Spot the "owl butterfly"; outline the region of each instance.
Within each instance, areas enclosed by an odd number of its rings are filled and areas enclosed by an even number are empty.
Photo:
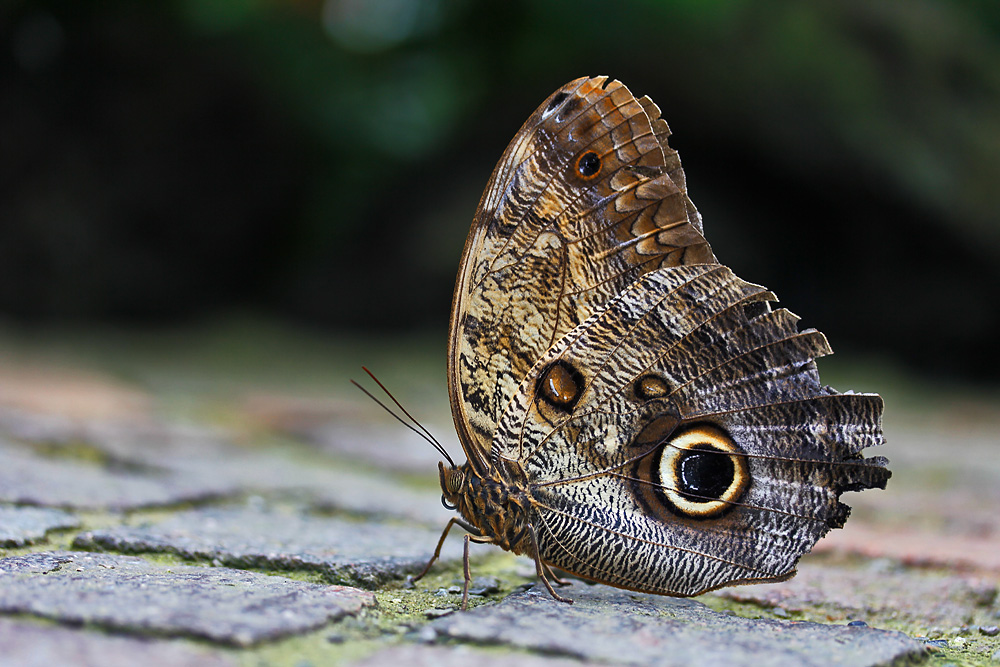
[[[626,589],[680,596],[694,595],[726,585],[788,579],[798,560],[831,528],[843,526],[850,508],[838,501],[842,492],[884,486],[890,475],[883,457],[863,458],[862,449],[882,443],[880,396],[838,392],[821,384],[814,360],[831,352],[824,335],[814,329],[799,331],[795,314],[769,305],[777,298],[764,288],[741,280],[717,261],[703,233],[700,216],[688,195],[679,157],[668,145],[669,128],[648,96],[636,99],[622,83],[598,77],[576,79],[553,94],[533,113],[504,152],[482,196],[464,250],[453,301],[448,360],[449,392],[456,428],[468,462],[439,468],[444,503],[462,514],[448,523],[465,528],[466,597],[469,541],[491,543],[534,559],[539,576],[555,599],[553,568]]]

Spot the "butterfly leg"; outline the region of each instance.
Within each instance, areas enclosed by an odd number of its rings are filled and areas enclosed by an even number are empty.
[[[467,609],[470,583],[471,583],[470,554],[470,542],[485,543],[492,543],[493,539],[486,536],[471,534],[465,534],[464,539],[463,568],[464,576],[463,596],[461,608],[463,611]]]
[[[547,575],[553,583],[559,586],[567,586],[572,583],[559,577],[555,574],[553,569],[548,564],[543,562],[542,566]]]
[[[439,559],[441,550],[444,542],[453,526],[457,524],[462,528],[473,535],[477,536],[481,535],[480,531],[460,518],[453,517],[448,522],[442,533],[433,555],[424,568],[417,576],[413,578],[413,581],[417,581],[424,577],[428,572],[433,564]],[[466,571],[468,571],[468,558],[466,555]],[[466,542],[466,554],[469,549]]]
[[[534,526],[530,524],[528,525],[532,540],[537,575],[541,580],[550,595],[558,601],[570,604],[574,603],[572,599],[561,596],[555,592],[549,580],[546,576],[543,568],[548,568],[548,566],[542,563],[538,554],[539,550],[537,536]],[[562,583],[566,583],[556,577],[552,575],[553,579]]]

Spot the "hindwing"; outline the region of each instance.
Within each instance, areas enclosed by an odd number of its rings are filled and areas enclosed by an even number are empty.
[[[882,443],[880,396],[838,393],[820,383],[814,360],[830,352],[824,335],[814,330],[799,331],[794,314],[768,306],[776,298],[764,288],[742,281],[722,265],[695,265],[650,271],[557,341],[526,374],[498,426],[492,443],[491,460],[523,473],[542,561],[585,577],[632,589],[688,596],[733,583],[791,577],[798,558],[832,527],[841,527],[850,509],[838,501],[842,492],[884,486],[889,476],[883,457],[862,458],[862,449]]]

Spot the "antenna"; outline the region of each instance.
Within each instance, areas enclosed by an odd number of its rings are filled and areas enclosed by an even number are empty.
[[[365,388],[352,379],[351,383],[359,389],[403,425],[423,438],[433,446],[448,462],[450,466],[455,467],[455,463],[445,449],[423,425],[413,417],[385,387],[370,370],[363,366],[362,368],[412,423],[406,421],[394,412]]]

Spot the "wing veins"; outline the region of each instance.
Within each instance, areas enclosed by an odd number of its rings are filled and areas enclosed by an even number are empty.
[[[654,304],[643,313],[629,328],[627,334],[620,337],[617,343],[606,353],[590,379],[585,384],[580,396],[587,393],[595,379],[608,367],[610,359],[618,352],[628,339],[630,334],[650,316],[663,301],[696,280],[712,273],[716,273],[724,267],[718,266],[689,278],[669,291],[659,296]],[[572,342],[568,344],[563,351],[564,354],[601,319],[611,311],[606,309],[597,315],[597,319],[585,328],[581,328]],[[576,415],[571,415],[550,430],[535,447],[536,450],[540,448],[557,432]],[[525,424],[531,411],[525,409],[519,429],[518,451],[523,453],[523,443],[525,432]],[[537,400],[537,382],[532,391],[531,406]],[[631,283],[617,298],[634,288],[636,283]],[[583,412],[579,415],[590,414]],[[511,402],[515,399],[512,395]],[[508,409],[512,403],[508,403]]]
[[[543,502],[536,498],[532,498],[532,503],[547,510],[565,517],[571,520],[575,520],[618,537],[652,546],[676,550],[730,565],[744,570],[766,574],[766,572],[728,559],[684,547],[646,539],[624,533],[571,514]],[[574,555],[577,560],[582,563],[587,562]],[[550,535],[555,536],[546,524]],[[544,523],[544,516],[539,515]]]

